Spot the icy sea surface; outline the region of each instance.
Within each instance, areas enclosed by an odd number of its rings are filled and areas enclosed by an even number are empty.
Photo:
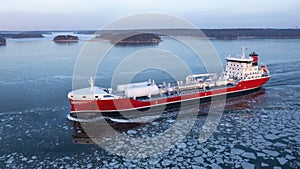
[[[260,61],[267,65],[271,73],[271,78],[261,91],[245,96],[229,99],[217,128],[207,141],[200,143],[198,140],[202,125],[207,116],[199,115],[194,125],[186,137],[169,150],[161,154],[143,158],[118,156],[92,143],[78,128],[78,123],[66,119],[70,109],[66,96],[72,88],[72,76],[77,57],[88,36],[80,35],[81,41],[73,44],[56,44],[50,40],[56,35],[46,35],[45,39],[8,40],[7,46],[0,46],[0,168],[248,168],[300,168],[300,162],[300,68],[300,40],[255,40],[211,41],[223,62],[228,54],[234,55],[240,52],[240,47],[244,46],[258,53]],[[131,137],[149,137],[165,130],[173,125],[177,117],[169,111],[165,117],[147,124],[123,124],[119,132]],[[117,47],[110,53],[111,57],[106,59],[106,63],[97,74],[96,85],[108,87],[114,68],[117,64],[115,60],[124,57],[137,49],[146,49],[145,45],[134,47]],[[182,57],[195,73],[204,73],[200,63],[194,61],[191,53],[172,39],[165,38],[159,45],[150,47],[171,50]],[[159,83],[167,78],[164,74],[158,76],[156,71],[148,70],[138,77],[142,80],[155,77]],[[160,144],[169,144],[167,139]],[[206,111],[205,105],[202,111]]]

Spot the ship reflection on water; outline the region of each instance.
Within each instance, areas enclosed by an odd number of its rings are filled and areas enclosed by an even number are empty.
[[[247,95],[234,98],[231,98],[227,100],[225,107],[225,111],[236,110],[243,110],[247,108],[250,108],[252,105],[248,103],[254,102],[252,103],[256,102],[256,104],[259,104],[263,102],[264,100],[259,97],[262,96],[266,94],[265,89],[263,88],[258,91]]]
[[[111,128],[120,133],[125,132],[132,129],[140,127],[143,124],[135,123],[112,123],[108,124],[103,121],[93,122],[86,122],[82,123],[82,122],[75,121],[74,123],[73,121],[73,133],[72,135],[73,139],[73,143],[78,144],[94,144],[96,143],[92,140],[105,138],[108,136],[112,137],[113,132],[111,132]],[[87,134],[86,130],[90,132]]]
[[[88,122],[73,121],[73,132],[72,137],[73,143],[78,144],[96,144],[93,140],[99,140],[104,139],[108,137],[114,137],[113,135],[117,133],[121,133],[126,134],[131,131],[135,131],[139,130],[144,127],[148,125],[153,125],[149,123],[157,123],[161,130],[156,132],[162,132],[168,128],[173,124],[176,119],[178,114],[178,110],[181,109],[179,104],[178,108],[172,106],[172,109],[165,110],[165,112],[157,119],[151,122],[146,123],[125,121],[123,120],[117,122],[112,120],[108,118],[104,118],[100,120]],[[265,89],[260,89],[259,91],[243,96],[232,98],[226,99],[226,104],[224,108],[224,112],[225,114],[235,110],[244,110],[250,108],[255,105],[259,104],[263,104],[264,98],[260,97],[265,95]],[[211,103],[201,103],[199,109],[198,114],[198,118],[201,118],[205,120],[205,118],[209,111]],[[189,113],[195,113],[187,110],[186,115],[188,117]],[[161,123],[171,123],[166,125]],[[256,104],[250,104],[254,102]],[[114,132],[111,132],[113,128]],[[185,108],[188,109],[189,107]],[[99,116],[103,117],[102,115]]]

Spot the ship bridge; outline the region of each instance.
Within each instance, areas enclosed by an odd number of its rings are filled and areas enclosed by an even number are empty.
[[[245,52],[246,48],[242,48],[242,54],[241,56],[233,57],[230,56],[226,58],[226,64],[225,77],[229,79],[246,80],[251,79],[260,78],[263,76],[264,72],[258,65],[258,54],[257,54],[254,52],[250,53],[248,57],[245,56]]]

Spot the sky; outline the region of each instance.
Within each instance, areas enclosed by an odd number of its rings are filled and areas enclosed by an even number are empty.
[[[0,31],[7,30],[83,30],[100,29],[105,25],[111,22],[127,16],[141,13],[150,12],[168,14],[179,17],[188,21],[200,28],[296,28],[300,27],[300,0],[206,0],[0,0]]]

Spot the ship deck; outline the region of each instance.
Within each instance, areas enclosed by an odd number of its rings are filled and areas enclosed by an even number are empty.
[[[146,101],[151,101],[166,98],[170,98],[178,96],[182,96],[186,95],[199,93],[203,92],[212,91],[220,89],[225,89],[229,87],[234,87],[238,83],[237,81],[234,85],[230,86],[215,86],[208,89],[204,89],[200,88],[194,89],[184,90],[178,91],[173,94],[168,94],[164,93],[156,95],[152,95],[150,98],[146,96],[142,97],[137,97],[135,100],[143,101],[148,102]],[[125,98],[129,98],[123,93],[125,92],[113,92],[113,94]]]

